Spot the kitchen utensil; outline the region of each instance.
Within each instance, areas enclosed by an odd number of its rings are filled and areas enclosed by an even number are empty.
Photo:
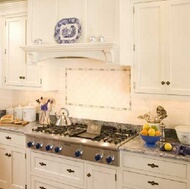
[[[185,144],[190,145],[190,126],[176,126],[175,128],[177,135],[178,138],[181,143]]]
[[[67,109],[66,108],[62,108],[59,110],[63,113],[59,116],[57,116],[57,120],[58,119],[55,124],[57,126],[67,126],[71,125],[71,122],[68,116],[69,116],[69,113]]]
[[[33,122],[31,121],[36,121],[36,107],[29,104],[30,105],[28,105],[24,107],[23,108],[23,120],[26,121]]]

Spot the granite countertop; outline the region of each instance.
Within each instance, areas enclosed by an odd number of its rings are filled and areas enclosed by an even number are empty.
[[[145,146],[145,142],[139,137],[141,136],[136,136],[136,137],[126,143],[120,147],[120,150],[137,153],[147,155],[151,155],[151,156],[167,158],[178,160],[181,160],[190,162],[190,155],[182,156],[184,155],[178,155],[175,149],[171,151],[160,151],[160,146],[164,144],[163,143],[157,142],[156,147],[152,148],[148,147]],[[166,142],[168,142],[172,143],[176,145],[180,145],[179,141],[175,139],[171,138],[166,138]]]
[[[6,125],[2,125],[0,126],[0,130],[9,131],[11,131],[19,133],[23,133],[23,134],[28,132],[32,130],[33,127],[36,127],[37,123],[35,122],[32,122],[28,123],[28,124],[24,126],[22,125],[10,124]]]
[[[125,151],[142,154],[149,155],[157,157],[160,157],[173,159],[186,161],[190,162],[190,155],[183,156],[176,153],[176,150],[173,150],[168,152],[164,151],[160,151],[160,146],[163,144],[159,142],[157,142],[157,146],[154,148],[145,147],[145,142],[139,137],[141,136],[136,136],[136,137],[127,142],[118,148],[121,149],[119,150]],[[37,122],[30,122],[30,123],[24,126],[20,125],[13,125],[15,124],[10,125],[0,126],[0,130],[10,131],[19,133],[24,134],[31,132],[32,128],[34,128],[39,125],[38,124]],[[166,129],[166,142],[169,142],[178,145],[180,145],[179,141],[177,139],[176,133],[171,132],[170,129],[168,132]]]

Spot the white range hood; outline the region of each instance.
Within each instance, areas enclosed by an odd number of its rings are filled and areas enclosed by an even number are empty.
[[[115,57],[117,49],[117,46],[112,43],[108,43],[104,42],[105,43],[82,43],[66,44],[62,44],[42,45],[41,44],[37,45],[38,44],[26,46],[21,46],[21,48],[29,55],[31,63],[36,63],[42,60],[48,59],[51,58],[58,58],[81,57],[99,60],[108,63],[114,63],[115,61]]]

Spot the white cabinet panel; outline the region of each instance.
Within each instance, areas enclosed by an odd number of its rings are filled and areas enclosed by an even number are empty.
[[[6,19],[6,84],[9,85],[22,85],[22,81],[23,81],[20,77],[24,76],[23,75],[22,71],[23,67],[23,63],[25,59],[25,54],[20,47],[20,46],[25,45],[25,28],[26,18],[16,17],[17,18],[12,18]]]
[[[116,189],[116,170],[114,169],[105,168],[105,167],[96,166],[88,164],[87,167],[87,189]]]
[[[169,0],[167,1],[163,1],[144,3],[138,3],[134,5],[134,40],[135,46],[134,55],[135,85],[134,87],[136,92],[149,93],[169,94],[184,95],[190,95],[190,81],[188,78],[190,67],[189,63],[190,57],[188,49],[190,48],[190,24],[187,19],[190,15],[190,0]]]
[[[9,158],[5,155],[7,152],[6,146],[5,145],[1,145],[0,143],[0,166],[1,164],[0,173],[0,188],[8,188],[9,177],[10,173],[10,169]]]
[[[48,179],[44,179],[34,176],[32,176],[31,179],[31,189],[77,189],[76,187],[68,186],[70,185],[65,185],[61,183],[50,181],[46,180]]]
[[[168,61],[166,72],[166,81],[170,81],[170,86],[169,84],[167,88],[167,93],[172,94],[185,94],[190,95],[190,80],[188,76],[189,76],[190,66],[189,61],[190,63],[190,55],[189,51],[190,47],[190,24],[188,20],[189,17],[190,19],[190,1],[188,0],[177,0],[173,1],[170,1],[169,6],[170,22],[169,26],[170,32],[169,37],[170,41],[169,46],[170,55],[169,57],[170,61]]]
[[[161,28],[162,24],[162,15],[161,17],[162,9],[162,3],[158,2],[152,3],[144,3],[135,5],[134,24],[134,35],[135,51],[134,55],[135,61],[135,72],[136,92],[149,92],[160,93],[164,92],[165,88],[160,82],[163,80],[165,75],[164,70],[164,63],[161,57],[162,51],[162,32]]]
[[[25,155],[25,151],[26,150],[15,147],[14,148],[7,145],[4,145],[0,144],[0,163],[1,167],[0,176],[0,188],[11,189],[23,189],[25,188],[26,180],[26,175]]]
[[[142,175],[138,173],[131,172],[125,171],[124,174],[123,180],[125,185],[130,187],[134,189],[153,189],[151,188],[158,189],[169,189],[167,188],[176,189],[187,189],[186,183],[178,182],[161,178],[159,178],[147,175]]]

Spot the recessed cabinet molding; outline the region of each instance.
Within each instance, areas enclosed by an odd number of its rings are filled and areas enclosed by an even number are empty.
[[[28,53],[31,62],[34,63],[39,62],[39,61],[51,58],[59,58],[64,57],[62,58],[73,57],[81,57],[94,59],[104,61],[110,63],[116,62],[115,61],[115,55],[117,48],[113,43],[74,43],[76,44],[71,44],[45,45],[41,45],[21,46],[21,47],[24,51]]]

